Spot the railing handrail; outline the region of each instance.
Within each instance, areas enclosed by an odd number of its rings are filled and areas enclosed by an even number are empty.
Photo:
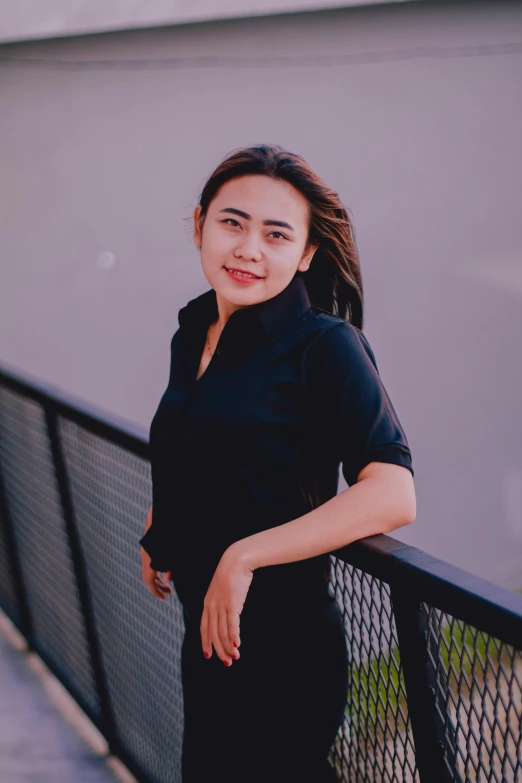
[[[148,441],[148,432],[145,428],[126,419],[101,409],[81,397],[76,397],[51,384],[31,378],[27,375],[23,376],[13,369],[7,369],[4,364],[0,369],[0,384],[22,393],[42,405],[51,404],[59,414],[80,425],[94,434],[98,434],[140,456],[148,458],[149,454]]]
[[[390,536],[381,534],[362,539],[332,552],[334,556],[392,585],[412,582],[420,599],[495,637],[499,637],[515,647],[522,647],[522,595],[499,585]],[[53,406],[58,413],[88,430],[145,458],[149,456],[148,433],[140,426],[102,410],[86,401],[49,384],[22,376],[4,365],[0,370],[0,384],[20,392],[45,406]]]
[[[522,647],[522,595],[436,557],[414,546],[406,544],[388,535],[379,535],[362,539],[333,552],[333,555],[385,582],[405,587],[411,582],[419,599],[440,609],[494,637],[500,637],[503,641],[516,647]]]

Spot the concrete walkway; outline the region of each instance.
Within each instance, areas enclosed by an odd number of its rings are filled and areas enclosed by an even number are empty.
[[[117,760],[103,757],[107,752],[106,742],[61,685],[51,674],[36,655],[25,651],[25,642],[4,614],[0,612],[0,783],[112,783],[135,780]]]

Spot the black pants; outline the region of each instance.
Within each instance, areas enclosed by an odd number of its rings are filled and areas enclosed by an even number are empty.
[[[184,703],[184,728],[182,770],[182,783],[208,783],[215,780],[237,783],[329,783],[338,779],[326,758],[344,718],[348,687],[348,662],[345,633],[339,606],[331,599],[301,604],[297,610],[288,606],[276,613],[265,614],[248,607],[248,598],[240,620],[241,658],[227,668],[214,651],[210,659],[204,659],[201,643],[199,612],[185,617],[186,629],[181,656]]]

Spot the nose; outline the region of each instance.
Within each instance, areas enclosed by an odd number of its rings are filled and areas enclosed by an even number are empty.
[[[245,236],[241,242],[236,247],[233,255],[237,258],[242,258],[246,260],[257,262],[262,260],[262,253],[259,242],[253,235]]]

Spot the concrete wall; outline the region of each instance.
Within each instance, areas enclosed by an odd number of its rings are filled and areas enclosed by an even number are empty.
[[[418,502],[417,523],[397,536],[500,583],[522,588],[522,417],[521,413],[522,259],[522,187],[520,78],[522,62],[522,8],[515,3],[432,5],[428,2],[60,40],[3,47],[0,71],[2,118],[0,125],[0,360],[147,428],[167,380],[170,342],[182,304],[208,287],[192,242],[189,218],[205,178],[229,150],[250,143],[277,142],[304,155],[351,209],[356,228],[366,295],[366,333],[376,353],[381,374],[408,435],[414,456]],[[216,56],[212,68],[192,58]]]
[[[0,42],[38,38],[42,38],[158,26],[169,24],[183,24],[217,19],[240,18],[271,14],[292,13],[319,9],[371,5],[412,0],[145,0],[55,0],[2,0],[0,7]]]

